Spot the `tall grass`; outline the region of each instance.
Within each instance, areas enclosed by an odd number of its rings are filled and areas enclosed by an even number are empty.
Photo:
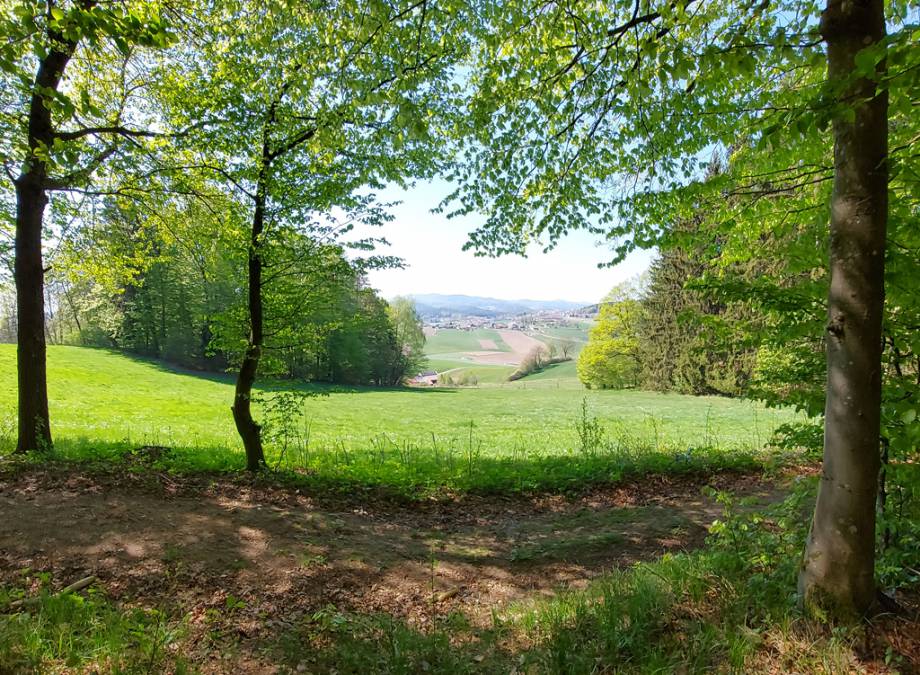
[[[523,438],[550,451],[565,453],[571,448],[572,420],[583,398],[587,398],[592,413],[607,425],[622,424],[638,434],[657,420],[660,437],[676,444],[688,439],[703,445],[756,445],[757,436],[768,438],[772,429],[797,417],[788,410],[766,410],[751,402],[712,397],[696,397],[636,391],[587,391],[575,381],[557,387],[558,382],[541,381],[475,389],[382,389],[312,385],[288,381],[266,381],[257,392],[265,402],[288,393],[304,394],[303,415],[311,421],[313,438],[322,446],[341,442],[361,444],[382,433],[418,444],[433,431],[440,437],[464,434],[471,419],[476,423],[478,435],[486,440],[485,453],[511,449]],[[234,395],[231,376],[175,371],[163,365],[103,350],[72,347],[49,347],[49,391],[54,439],[81,438],[142,443],[206,447],[238,444],[229,409]],[[10,345],[0,345],[0,410],[16,410],[15,351]],[[264,408],[256,412],[259,421],[264,422]],[[704,439],[708,419],[709,441]]]
[[[270,382],[258,392],[257,417],[264,426],[269,466],[289,478],[334,488],[371,487],[415,496],[444,491],[488,492],[578,489],[593,483],[613,482],[642,473],[704,471],[716,468],[748,468],[772,459],[762,445],[776,426],[796,417],[787,411],[764,411],[750,402],[637,392],[597,391],[543,386],[470,390],[378,390]],[[49,348],[49,371],[55,456],[61,460],[113,464],[145,445],[170,448],[151,463],[172,471],[233,471],[245,464],[229,412],[233,389],[228,377],[177,372],[162,365],[102,350],[70,347]],[[7,360],[11,368],[1,370],[0,411],[0,454],[12,451],[15,396],[13,351],[0,344],[0,365]],[[589,422],[595,438],[583,437]]]

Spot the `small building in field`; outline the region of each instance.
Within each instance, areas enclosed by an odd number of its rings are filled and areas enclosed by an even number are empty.
[[[427,371],[423,373],[420,373],[413,378],[411,382],[415,385],[426,386],[433,386],[438,384],[438,373],[434,371]]]

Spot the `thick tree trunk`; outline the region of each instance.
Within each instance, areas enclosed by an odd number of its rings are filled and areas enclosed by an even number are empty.
[[[261,438],[261,428],[252,417],[251,404],[252,390],[257,374],[264,338],[262,292],[262,277],[263,263],[261,254],[265,204],[265,173],[268,167],[263,164],[256,196],[251,232],[248,261],[248,304],[250,324],[250,332],[247,346],[236,383],[234,403],[232,409],[235,424],[243,442],[247,459],[247,470],[254,472],[264,469],[266,463]]]
[[[869,610],[874,600],[875,513],[879,466],[881,379],[881,327],[884,298],[884,263],[887,216],[887,93],[877,93],[874,80],[854,77],[856,53],[882,40],[885,30],[882,0],[829,0],[820,25],[828,50],[828,80],[845,84],[840,97],[855,112],[855,116],[838,115],[833,123],[835,170],[830,229],[830,284],[826,343],[827,381],[823,472],[815,511],[799,578],[799,592],[806,606],[820,606],[839,619],[855,618]]]
[[[44,285],[44,271],[42,255],[42,230],[44,210],[47,204],[48,170],[43,155],[53,145],[54,131],[47,101],[48,92],[57,90],[64,70],[76,47],[76,42],[64,40],[61,35],[54,33],[48,37],[55,46],[39,62],[29,109],[27,136],[29,154],[16,181],[16,219],[14,272],[17,295],[18,452],[48,449],[52,444],[47,393]]]
[[[14,271],[17,299],[18,444],[17,452],[49,449],[52,443],[47,393],[44,289],[44,274],[42,254],[42,219],[47,200],[42,177],[25,173],[16,183],[17,209]]]

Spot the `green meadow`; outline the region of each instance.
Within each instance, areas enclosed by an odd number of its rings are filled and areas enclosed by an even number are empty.
[[[468,352],[483,351],[480,340],[493,340],[496,351],[510,352],[508,345],[502,341],[498,331],[490,329],[463,330],[459,329],[439,329],[436,333],[427,337],[425,352],[428,357],[427,369],[448,374],[454,383],[475,386],[507,383],[508,377],[517,370],[514,366],[477,363]],[[574,357],[572,362],[555,365],[524,379],[528,381],[571,379],[577,378],[574,359],[587,341],[587,332],[590,326],[589,321],[562,326],[550,325],[536,325],[525,333],[547,344],[570,341],[570,354]]]
[[[556,382],[557,386],[562,386],[563,381],[577,381],[577,370],[576,361],[574,360],[559,363],[549,364],[540,371],[526,377],[522,382],[532,386],[536,383],[552,382]]]
[[[428,357],[426,368],[439,373],[444,373],[459,385],[462,381],[465,385],[501,384],[516,368],[509,366],[477,363],[467,352],[490,351],[511,352],[510,348],[501,338],[497,330],[489,329],[463,330],[459,329],[439,329],[434,333],[426,337],[425,352]],[[481,340],[486,342],[488,349],[482,347]]]
[[[583,321],[576,324],[566,325],[537,325],[533,331],[527,331],[539,339],[545,339],[549,337],[561,340],[569,340],[578,344],[582,344],[588,342],[588,332],[593,322],[587,321]]]
[[[451,361],[446,359],[429,360],[429,368],[450,377],[454,383],[466,386],[501,385],[507,383],[509,377],[517,368],[513,366],[493,365],[472,363],[468,360]]]
[[[509,347],[502,340],[497,330],[489,329],[461,330],[457,329],[441,329],[426,337],[425,353],[431,355],[470,351],[480,351],[486,349],[480,344],[480,340],[494,342],[495,347],[488,346],[488,349],[494,351],[510,351]]]
[[[369,389],[357,387],[319,386],[280,381],[264,383],[260,391],[261,415],[268,427],[270,464],[320,479],[381,485],[407,491],[443,487],[487,490],[552,487],[583,481],[616,479],[625,471],[663,469],[685,461],[688,467],[750,461],[768,442],[776,426],[797,418],[789,411],[768,409],[748,401],[632,391],[588,391],[570,377],[551,379],[556,370],[549,370],[536,379],[472,388]],[[64,457],[92,460],[150,444],[172,448],[174,464],[209,470],[227,470],[240,467],[242,455],[230,414],[233,386],[229,376],[194,373],[100,349],[58,346],[49,347],[49,394],[56,449]],[[2,445],[11,447],[15,404],[15,348],[5,345],[0,346],[0,410],[4,419]],[[283,392],[298,392],[304,396],[273,412],[264,407]],[[600,431],[586,443],[579,431],[592,424]]]

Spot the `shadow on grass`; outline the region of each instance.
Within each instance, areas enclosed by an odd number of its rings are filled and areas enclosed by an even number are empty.
[[[381,497],[412,501],[467,493],[485,495],[493,494],[580,493],[597,486],[612,485],[649,474],[683,476],[692,475],[704,476],[723,471],[749,472],[759,470],[776,459],[744,448],[700,448],[675,452],[670,449],[638,446],[631,449],[612,449],[591,453],[544,454],[533,452],[496,456],[483,453],[477,447],[370,441],[358,448],[339,446],[292,449],[285,454],[269,447],[266,453],[269,467],[259,480],[308,489],[316,493],[367,495],[371,492]],[[170,446],[151,455],[137,452],[148,444],[127,439],[115,443],[79,437],[59,439],[50,455],[34,454],[27,460],[14,460],[13,466],[36,466],[49,459],[93,471],[162,471],[185,475],[243,473],[246,458],[241,447],[228,445]]]
[[[444,573],[439,582],[464,585],[474,603],[496,588],[514,586],[522,601],[552,594],[556,555],[538,555],[523,564],[513,556],[512,531],[533,545],[533,550],[562,552],[591,568],[589,552],[572,538],[590,536],[598,527],[627,527],[637,538],[654,539],[647,520],[664,520],[657,509],[610,509],[598,515],[576,511],[560,517],[558,512],[506,514],[507,501],[496,512],[480,512],[467,524],[455,523],[445,531],[440,512],[419,518],[414,510],[381,512],[390,525],[381,530],[379,520],[346,508],[323,510],[313,499],[296,507],[246,499],[233,489],[168,492],[170,496],[136,488],[144,483],[67,481],[66,496],[52,480],[26,482],[24,495],[13,490],[0,531],[5,563],[18,570],[26,559],[37,573],[51,575],[55,589],[70,580],[58,577],[78,569],[93,569],[103,589],[114,585],[136,602],[161,609],[164,615],[179,617],[203,605],[212,607],[208,649],[227,654],[248,651],[297,671],[303,665],[313,672],[394,673],[435,672],[439,673],[508,672],[525,665],[528,672],[589,672],[599,658],[635,658],[642,644],[620,645],[606,654],[596,643],[611,630],[614,615],[627,622],[630,635],[652,641],[660,630],[659,604],[646,599],[627,606],[632,581],[613,586],[601,596],[614,609],[598,610],[595,595],[563,593],[559,600],[543,601],[523,621],[495,598],[493,624],[474,623],[461,612],[471,606],[436,603],[432,555]],[[41,622],[19,624],[30,663],[47,667],[46,657],[66,660],[72,667],[90,657],[92,644],[52,639],[71,630],[72,617],[62,616],[58,629]],[[121,459],[157,481],[168,453],[138,453]],[[123,648],[116,616],[108,618],[95,631],[115,631],[96,654]],[[272,619],[275,629],[257,632],[243,645],[238,636],[251,634],[250,617],[256,614]],[[605,539],[606,562],[594,561],[595,570],[609,568],[619,542]],[[657,545],[633,550],[638,557],[620,563],[657,558]],[[651,589],[666,601],[671,591],[667,582]],[[475,576],[456,576],[468,565],[475,565]],[[432,553],[432,538],[448,546]],[[473,547],[489,549],[485,555],[467,552]],[[385,613],[361,613],[380,606]],[[50,547],[54,556],[41,555]]]
[[[610,571],[580,591],[563,591],[515,605],[496,607],[490,627],[472,627],[462,614],[441,611],[433,604],[431,616],[419,626],[389,615],[351,612],[332,606],[302,618],[276,640],[271,651],[289,667],[329,672],[380,673],[556,673],[857,672],[886,671],[891,662],[910,669],[917,638],[903,640],[902,634],[920,635],[916,615],[896,619],[906,624],[891,632],[890,616],[849,628],[806,620],[797,609],[794,592],[799,557],[807,530],[807,517],[801,514],[803,503],[813,499],[814,483],[762,513],[729,513],[705,548]],[[887,631],[900,640],[892,643]]]

